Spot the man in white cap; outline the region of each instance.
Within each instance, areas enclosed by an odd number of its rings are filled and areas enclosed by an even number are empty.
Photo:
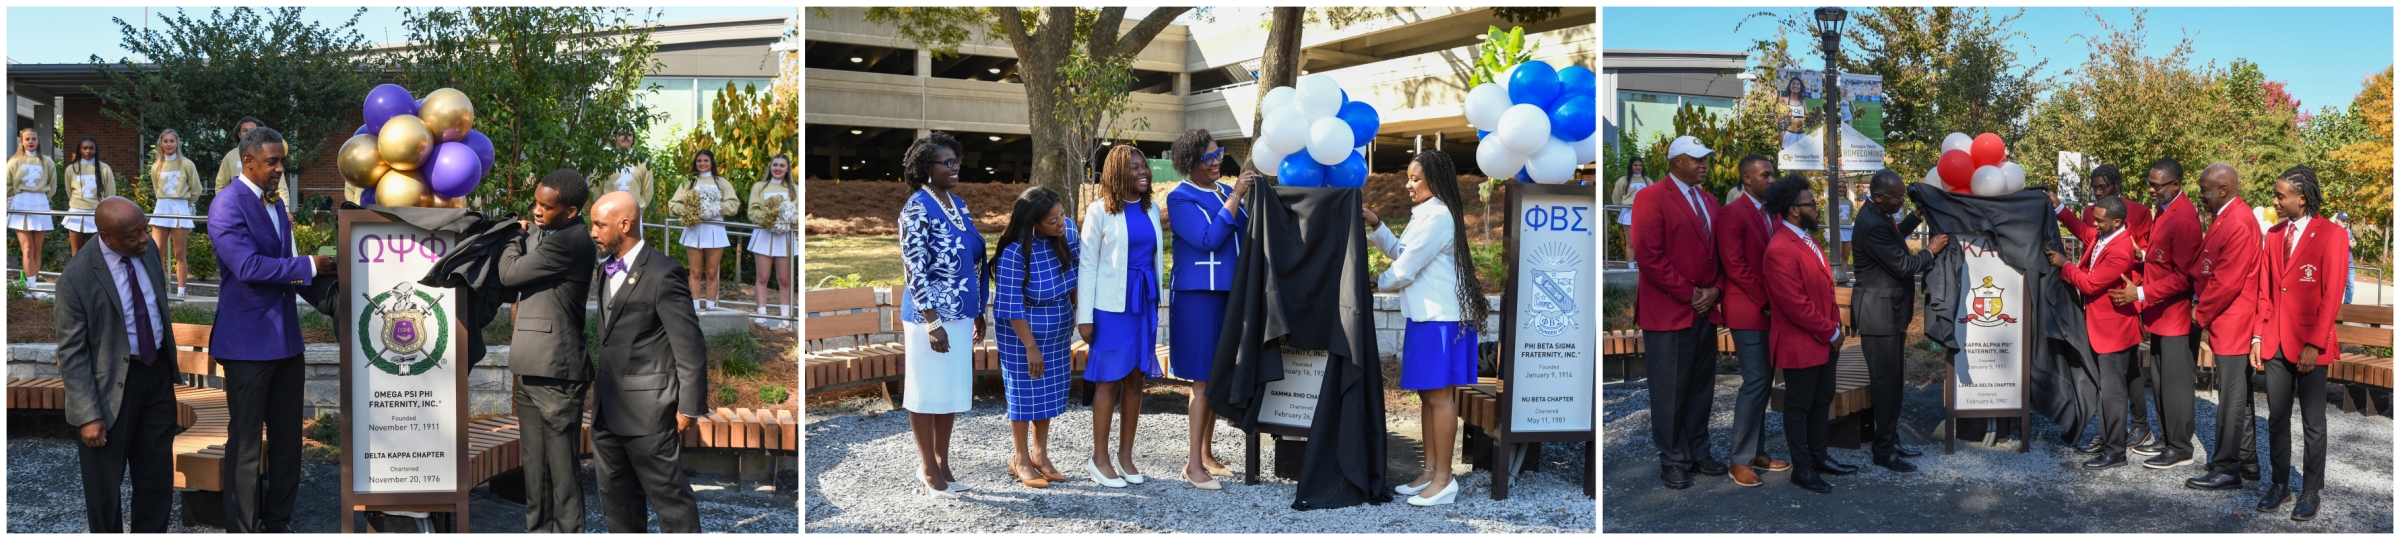
[[[1673,490],[1690,487],[1692,473],[1712,476],[1727,475],[1728,466],[1708,456],[1707,429],[1714,389],[1714,325],[1709,321],[1722,294],[1718,286],[1720,271],[1712,228],[1718,201],[1699,187],[1711,151],[1692,136],[1674,138],[1668,153],[1667,181],[1654,183],[1637,193],[1633,206],[1634,229],[1644,232],[1631,240],[1639,276],[1635,319],[1643,332],[1650,399],[1653,440],[1661,457],[1662,483]]]

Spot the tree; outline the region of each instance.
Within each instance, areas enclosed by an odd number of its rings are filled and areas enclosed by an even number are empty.
[[[2362,264],[2378,264],[2386,256],[2385,247],[2389,237],[2393,207],[2389,203],[2393,193],[2393,69],[2387,66],[2386,70],[2368,78],[2352,103],[2353,125],[2336,140],[2342,146],[2327,153],[2329,169],[2338,170],[2337,178],[2323,182],[2326,203],[2335,211],[2350,213],[2356,238],[2353,249]]]
[[[2000,18],[1981,8],[1931,7],[1880,7],[1856,12],[1842,39],[1844,51],[1835,65],[1843,72],[1882,76],[1884,92],[1882,130],[1894,170],[1923,172],[1934,165],[1942,139],[1949,133],[1994,133],[2009,141],[2019,140],[2023,116],[2030,112],[2048,81],[2037,76],[2048,60],[2022,61],[2011,41],[2025,37],[2013,27],[2024,11]],[[1773,81],[1771,67],[1818,67],[1820,63],[1804,63],[1789,54],[1788,34],[1812,36],[1813,13],[1795,10],[1775,20],[1780,31],[1774,40],[1755,40],[1752,49],[1761,53],[1761,81]],[[1763,11],[1750,17],[1773,17]]]
[[[2090,157],[2087,167],[2113,163],[2127,173],[2129,185],[2159,158],[2172,157],[2187,164],[2187,172],[2227,154],[2230,146],[2217,131],[2227,126],[2218,101],[2228,94],[2219,91],[2215,62],[2194,66],[2192,38],[2183,36],[2162,57],[2146,53],[2147,30],[2144,11],[2136,9],[2129,27],[2116,25],[2096,13],[2092,15],[2103,31],[2084,36],[2088,60],[2062,73],[2062,80],[2045,102],[2037,106],[2025,137],[2012,146],[2011,157],[2029,172],[2029,184],[2044,185],[2056,169],[2056,152],[2077,151]],[[2145,198],[2140,189],[2126,189],[2125,195],[2136,200]],[[2198,175],[2187,173],[2187,180],[2196,181]]]
[[[1257,84],[1258,102],[1263,103],[1267,92],[1276,87],[1295,86],[1300,62],[1301,41],[1304,27],[1303,20],[1306,8],[1290,7],[1280,7],[1271,9],[1268,42],[1263,53]],[[1263,106],[1254,111],[1253,126],[1263,126]],[[1263,171],[1260,173],[1272,176],[1274,171]]]
[[[575,7],[472,7],[419,9],[402,8],[412,46],[395,53],[391,59],[401,70],[401,83],[418,97],[445,86],[466,93],[475,105],[476,128],[492,139],[498,161],[474,195],[480,207],[522,212],[531,204],[533,181],[559,167],[587,172],[615,168],[634,158],[616,151],[609,137],[618,130],[640,132],[658,115],[640,101],[641,95],[657,88],[642,82],[659,64],[652,56],[657,46],[650,33],[659,12],[617,8]],[[356,109],[363,90],[348,97],[347,108]]]
[[[92,54],[90,66],[112,84],[111,88],[93,90],[107,105],[104,116],[138,129],[146,155],[161,129],[175,129],[189,155],[203,171],[215,171],[224,153],[235,145],[233,129],[240,118],[252,115],[286,136],[288,156],[287,175],[305,174],[319,152],[340,144],[354,130],[349,119],[379,71],[361,56],[368,44],[356,27],[363,8],[339,25],[305,22],[302,7],[258,9],[241,7],[230,10],[212,9],[206,19],[194,19],[181,10],[159,16],[164,28],[154,31],[112,17],[122,36],[120,47],[149,60],[148,66],[123,57],[112,63]]]
[[[2267,201],[2272,180],[2288,167],[2302,162],[2305,146],[2298,124],[2297,102],[2281,91],[2279,82],[2267,80],[2257,63],[2237,58],[2214,83],[2215,108],[2208,116],[2220,126],[2208,134],[2214,141],[2207,155],[2188,156],[2186,168],[2189,172],[2214,161],[2234,165],[2244,187],[2244,200]],[[2186,187],[2197,187],[2197,174],[2186,173]]]

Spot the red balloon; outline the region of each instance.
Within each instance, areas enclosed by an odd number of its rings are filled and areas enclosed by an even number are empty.
[[[2005,146],[2000,137],[1995,134],[1987,132],[1977,136],[1973,141],[1971,147],[1975,167],[1996,166],[2006,161],[2007,154]]]
[[[1974,158],[1970,156],[1968,152],[1959,150],[1951,150],[1943,153],[1937,163],[1938,173],[1944,183],[1954,190],[1970,188],[1972,174],[1976,167]]]

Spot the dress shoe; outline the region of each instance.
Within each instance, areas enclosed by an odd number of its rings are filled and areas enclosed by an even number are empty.
[[[1405,501],[1411,505],[1423,507],[1452,504],[1459,492],[1458,482],[1454,481],[1448,483],[1443,490],[1431,497],[1420,495],[1410,497]]]
[[[1887,458],[1873,460],[1874,464],[1885,468],[1894,472],[1914,472],[1918,468],[1898,455]]]
[[[1895,445],[1894,451],[1899,457],[1912,458],[1923,456],[1923,452],[1911,449],[1905,446],[1899,446]]]
[[[2071,449],[2074,453],[2086,455],[2097,455],[2103,453],[2106,449],[2095,440],[2089,441],[2080,446],[2076,446]]]
[[[1748,487],[1753,487],[1761,485],[1758,473],[1753,467],[1745,465],[1735,465],[1730,467],[1730,474],[1736,484],[1743,486]]]
[[[1393,488],[1396,494],[1413,496],[1419,494],[1431,484],[1430,479],[1424,484],[1404,484]]]
[[[1663,465],[1660,477],[1663,485],[1668,488],[1677,490],[1689,488],[1692,484],[1689,473],[1680,467],[1669,465]]]
[[[2142,462],[2144,467],[2155,469],[2166,469],[2190,464],[2194,461],[2192,457],[2180,451],[2168,450]]]
[[[1806,490],[1818,493],[1831,493],[1832,485],[1820,477],[1806,470],[1802,470],[1791,475],[1791,482],[1796,485]]]
[[[1792,465],[1790,462],[1774,459],[1766,456],[1758,456],[1751,461],[1750,466],[1756,469],[1771,472],[1781,472],[1789,470]]]
[[[1087,471],[1094,479],[1098,483],[1103,486],[1113,488],[1124,488],[1129,485],[1122,477],[1110,477],[1103,474],[1096,466],[1095,462],[1087,461]]]
[[[2309,521],[2316,516],[2319,506],[2319,499],[2317,491],[2309,490],[2302,493],[2295,504],[2290,519],[2297,521]]]
[[[2243,481],[2237,475],[2220,472],[2211,472],[2201,476],[2188,479],[2184,485],[2189,488],[2213,491],[2231,490],[2241,488]]]
[[[2255,468],[2243,468],[2239,473],[2240,478],[2246,481],[2259,481],[2260,479],[2259,471]]]
[[[1815,472],[1836,475],[1847,475],[1855,473],[1859,470],[1857,466],[1844,464],[1829,458],[1817,460],[1813,467]]]
[[[2291,494],[2286,485],[2273,483],[2254,508],[2259,512],[2263,513],[2273,511],[2286,501],[2291,500]]]
[[[2129,451],[2136,454],[2146,456],[2156,456],[2166,451],[2166,446],[2154,436],[2147,438],[2141,443],[2132,447]]]
[[[1715,461],[1711,458],[1703,456],[1694,462],[1692,470],[1702,475],[1711,476],[1716,476],[1728,474],[1728,468],[1726,464],[1720,463]]]
[[[2105,453],[2084,462],[2082,466],[2088,470],[2097,470],[2125,466],[2128,462],[2123,453]]]

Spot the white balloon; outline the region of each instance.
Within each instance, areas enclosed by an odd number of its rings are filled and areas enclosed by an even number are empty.
[[[1277,154],[1289,154],[1305,148],[1309,141],[1309,123],[1298,111],[1288,110],[1270,113],[1263,120],[1259,142]]]
[[[1314,121],[1335,116],[1343,104],[1342,89],[1328,76],[1320,74],[1302,78],[1295,98],[1295,109],[1302,114],[1304,120]]]
[[[1329,166],[1338,164],[1345,160],[1351,151],[1355,137],[1348,124],[1337,118],[1323,118],[1315,121],[1310,127],[1309,140],[1306,149],[1311,158],[1321,164]]]
[[[1541,108],[1528,104],[1510,106],[1503,114],[1497,130],[1492,130],[1502,143],[1518,154],[1529,154],[1540,149],[1550,137],[1551,128],[1548,116]]]
[[[1581,141],[1570,143],[1575,152],[1577,166],[1592,162],[1597,158],[1596,151],[1597,134],[1592,137],[1588,137]]]
[[[1296,90],[1288,86],[1282,86],[1270,89],[1261,102],[1260,110],[1267,115],[1273,115],[1278,111],[1290,108],[1294,105]]]
[[[1520,63],[1504,71],[1496,80],[1492,81],[1501,89],[1503,94],[1505,95],[1514,74],[1517,70],[1523,67],[1526,63]]]
[[[1513,105],[1504,88],[1497,84],[1485,84],[1476,87],[1468,93],[1465,105],[1466,115],[1473,127],[1486,131],[1496,131],[1503,114]]]
[[[1938,168],[1929,168],[1924,178],[1921,182],[1938,190],[1948,191],[1948,186],[1940,179]]]
[[[1954,132],[1949,134],[1945,137],[1941,146],[1942,153],[1945,153],[1950,150],[1958,150],[1972,153],[1972,146],[1973,138],[1965,133]]]
[[[2013,193],[2022,189],[2025,184],[2026,173],[2020,166],[2011,161],[1999,165],[2007,180],[2007,193]]]
[[[1276,151],[1262,146],[1254,146],[1251,157],[1251,164],[1253,169],[1266,176],[1275,176],[1279,174],[1280,164],[1288,157],[1289,153]]]
[[[1527,173],[1536,183],[1549,184],[1561,184],[1572,180],[1574,171],[1577,164],[1574,160],[1574,149],[1565,141],[1552,137],[1539,149],[1527,156]]]
[[[1984,166],[1979,168],[1973,173],[1970,188],[1972,193],[1979,196],[1996,196],[2005,194],[2007,180],[2006,175],[1998,166]]]
[[[1507,181],[1526,165],[1527,156],[1510,151],[1506,146],[1494,141],[1487,140],[1477,146],[1476,156],[1479,167],[1487,177],[1497,181]]]

